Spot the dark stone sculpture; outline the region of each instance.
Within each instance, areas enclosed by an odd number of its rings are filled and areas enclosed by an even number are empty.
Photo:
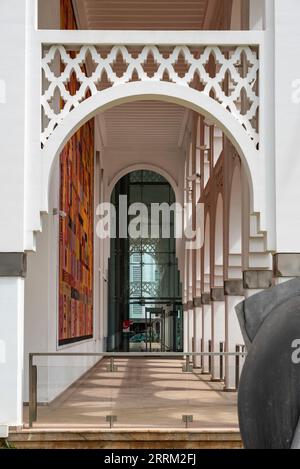
[[[241,433],[245,448],[250,449],[279,449],[300,448],[300,299],[300,279],[297,278],[253,296],[236,307],[237,312],[248,352],[240,381],[238,401],[239,420]]]

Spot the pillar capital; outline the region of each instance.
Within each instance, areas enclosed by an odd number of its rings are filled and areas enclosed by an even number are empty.
[[[244,296],[244,293],[243,280],[237,279],[232,279],[224,281],[224,288],[225,296]]]
[[[193,309],[194,306],[193,301],[188,301],[186,305],[187,306],[187,310],[189,310]]]
[[[224,287],[215,287],[211,289],[211,300],[217,302],[221,302],[225,300],[224,289]]]
[[[210,305],[211,303],[211,297],[210,293],[205,293],[207,292],[203,293],[202,292],[201,299],[202,305]]]
[[[251,289],[257,290],[261,290],[269,288],[273,285],[273,272],[270,270],[256,270],[247,270],[243,272],[243,285],[244,289],[252,290]]]
[[[275,277],[285,277],[289,278],[294,277],[300,277],[300,253],[276,253],[273,257],[273,268]]]
[[[194,308],[195,307],[201,307],[202,305],[202,300],[201,296],[199,297],[197,297],[193,299]]]
[[[25,278],[27,271],[27,257],[26,253],[20,252],[0,252],[0,277],[20,277]]]

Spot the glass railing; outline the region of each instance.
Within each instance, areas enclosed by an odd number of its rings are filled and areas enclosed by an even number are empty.
[[[33,353],[29,355],[29,405],[24,409],[25,426],[44,429],[91,428],[138,429],[153,428],[183,429],[188,428],[201,429],[238,430],[237,403],[236,389],[245,357],[245,346],[236,346],[236,352],[224,352],[225,343],[220,343],[220,352],[194,353],[155,352],[107,353]],[[235,383],[235,387],[226,390],[226,373],[235,373],[228,381]],[[208,364],[208,370],[203,369],[204,363]]]

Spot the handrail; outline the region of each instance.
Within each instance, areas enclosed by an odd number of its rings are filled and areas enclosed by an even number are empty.
[[[110,370],[114,372],[114,358],[129,358],[140,357],[145,358],[149,357],[177,358],[181,358],[185,359],[186,363],[184,371],[188,372],[192,371],[190,360],[191,357],[199,356],[202,357],[206,356],[211,357],[236,357],[236,360],[247,355],[245,351],[243,352],[77,352],[35,352],[29,353],[29,428],[32,428],[33,422],[37,421],[37,365],[33,365],[34,357],[111,357]]]
[[[59,356],[92,356],[115,357],[152,357],[154,356],[170,358],[173,357],[185,357],[186,355],[193,356],[230,356],[234,356],[239,355],[244,356],[248,353],[244,352],[185,352],[77,352],[79,353],[73,352],[33,352],[29,353],[29,357],[42,356],[46,357]]]

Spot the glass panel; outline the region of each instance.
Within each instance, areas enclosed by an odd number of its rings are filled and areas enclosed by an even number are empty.
[[[175,358],[165,357],[142,357],[137,358],[119,357],[112,360],[108,357],[99,360],[100,357],[65,357],[60,355],[47,358],[35,357],[34,362],[37,366],[37,421],[33,423],[34,429],[81,429],[107,429],[111,427],[121,430],[125,428],[142,429],[157,428],[191,428],[217,432],[228,431],[234,435],[231,443],[242,445],[239,435],[237,404],[237,392],[224,392],[224,377],[218,382],[212,382],[209,374],[201,374],[201,369],[191,369],[187,373],[184,368],[186,364],[183,356]],[[137,329],[131,341],[131,349],[137,351],[163,350],[168,341],[169,332],[172,325],[172,316],[148,309],[148,326],[141,322],[141,327]],[[227,367],[236,372],[236,356],[227,360]],[[24,406],[24,421],[28,423],[28,406]],[[80,382],[67,389],[67,385],[80,377]],[[241,372],[244,361],[242,357],[239,364]],[[221,368],[225,369],[225,359]],[[188,417],[187,422],[182,416]]]
[[[115,267],[109,271],[117,281],[110,300],[111,308],[118,308],[114,311],[110,310],[110,323],[114,317],[114,325],[109,329],[113,335],[120,335],[117,331],[113,334],[113,327],[117,327],[120,323],[117,318],[121,312],[126,320],[126,298],[128,302],[127,318],[131,320],[130,327],[129,350],[140,349],[138,343],[141,338],[140,334],[146,334],[144,338],[147,347],[157,348],[164,340],[163,336],[158,333],[158,325],[166,320],[162,318],[156,318],[156,327],[151,322],[150,317],[146,318],[146,308],[160,307],[165,312],[166,301],[178,300],[181,294],[178,267],[175,249],[176,243],[174,236],[174,214],[169,206],[175,202],[175,195],[169,183],[161,176],[155,173],[146,171],[137,171],[126,176],[117,184],[112,198],[116,203],[120,194],[128,194],[128,205],[135,203],[145,204],[147,208],[143,214],[141,225],[135,224],[135,229],[144,236],[139,239],[130,238],[125,241],[120,240],[115,243],[116,247],[114,253]],[[168,209],[165,213],[156,212],[156,218],[153,223],[153,203],[165,204]],[[172,338],[172,344],[167,344],[174,349],[181,346],[182,341]],[[129,223],[141,213],[127,217]],[[128,272],[129,284],[126,290],[126,272]],[[163,305],[157,305],[158,301],[162,301]],[[182,316],[177,320],[182,322]],[[161,331],[165,328],[161,325]],[[141,306],[144,300],[145,305]],[[171,326],[175,329],[176,325]],[[120,268],[124,274],[123,277]]]

